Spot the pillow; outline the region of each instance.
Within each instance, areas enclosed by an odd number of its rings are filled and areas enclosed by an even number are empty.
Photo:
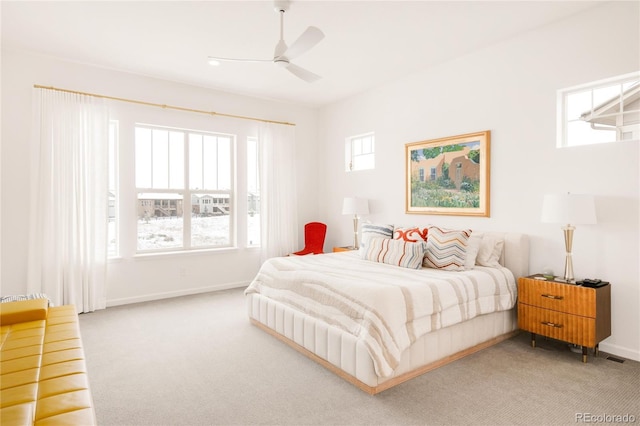
[[[368,241],[372,238],[386,238],[391,239],[393,235],[394,229],[394,225],[382,224],[376,224],[367,222],[361,224],[361,245],[363,248],[367,246]]]
[[[473,269],[476,264],[476,260],[480,247],[483,238],[482,234],[473,233],[470,237],[468,241],[465,260],[465,270],[469,270]]]
[[[362,257],[366,260],[414,269],[420,269],[422,265],[424,254],[424,243],[413,243],[401,240],[396,240],[388,238],[371,238],[368,242],[368,246],[361,251]]]
[[[429,228],[429,237],[427,241],[425,254],[424,265],[431,268],[453,271],[461,271],[465,269],[465,261],[468,242],[472,230],[448,230],[433,226]]]
[[[428,234],[428,227],[421,228],[417,227],[404,228],[400,227],[401,228],[395,228],[393,234],[393,239],[399,240],[403,240],[409,242],[426,242]]]
[[[495,235],[484,234],[478,252],[476,259],[476,264],[483,266],[494,267],[500,266],[499,260],[501,256],[504,245],[504,239]]]

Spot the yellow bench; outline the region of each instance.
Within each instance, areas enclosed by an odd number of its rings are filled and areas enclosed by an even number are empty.
[[[89,386],[79,327],[78,316],[73,305],[49,307],[46,298],[12,302],[0,303],[0,422],[1,426],[18,425],[96,425],[95,412]]]

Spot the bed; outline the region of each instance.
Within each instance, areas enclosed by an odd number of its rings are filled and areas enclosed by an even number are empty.
[[[473,237],[478,245],[484,241],[501,242],[497,262],[488,266],[472,264],[463,270],[455,271],[423,267],[413,269],[367,259],[361,250],[309,256],[295,256],[268,259],[246,291],[248,312],[251,323],[287,344],[366,392],[376,394],[448,363],[509,338],[517,333],[516,304],[516,281],[518,277],[528,275],[529,243],[526,234],[492,232],[482,233],[474,232]]]

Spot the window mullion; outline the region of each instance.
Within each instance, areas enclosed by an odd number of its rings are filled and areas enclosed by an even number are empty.
[[[192,208],[193,210],[192,202],[189,166],[189,158],[190,152],[187,132],[182,132],[183,138],[183,172],[184,176],[183,180],[184,184],[183,191],[183,245],[185,249],[191,249],[192,221]]]
[[[154,160],[153,162],[154,154],[154,133],[152,130],[150,133],[150,160],[149,158],[150,164],[150,188],[154,188]]]

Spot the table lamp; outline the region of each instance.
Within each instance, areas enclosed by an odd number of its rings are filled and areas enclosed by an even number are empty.
[[[568,194],[549,194],[545,195],[543,200],[541,221],[544,223],[559,223],[564,225],[562,227],[564,234],[566,254],[565,262],[564,279],[567,281],[573,281],[574,277],[572,259],[572,242],[575,225],[584,224],[596,224],[595,204],[593,195],[581,194]]]
[[[343,203],[343,207],[342,214],[353,214],[354,216],[353,223],[354,221],[354,249],[359,249],[358,236],[358,215],[369,214],[368,200],[363,198],[351,197],[345,197]]]

